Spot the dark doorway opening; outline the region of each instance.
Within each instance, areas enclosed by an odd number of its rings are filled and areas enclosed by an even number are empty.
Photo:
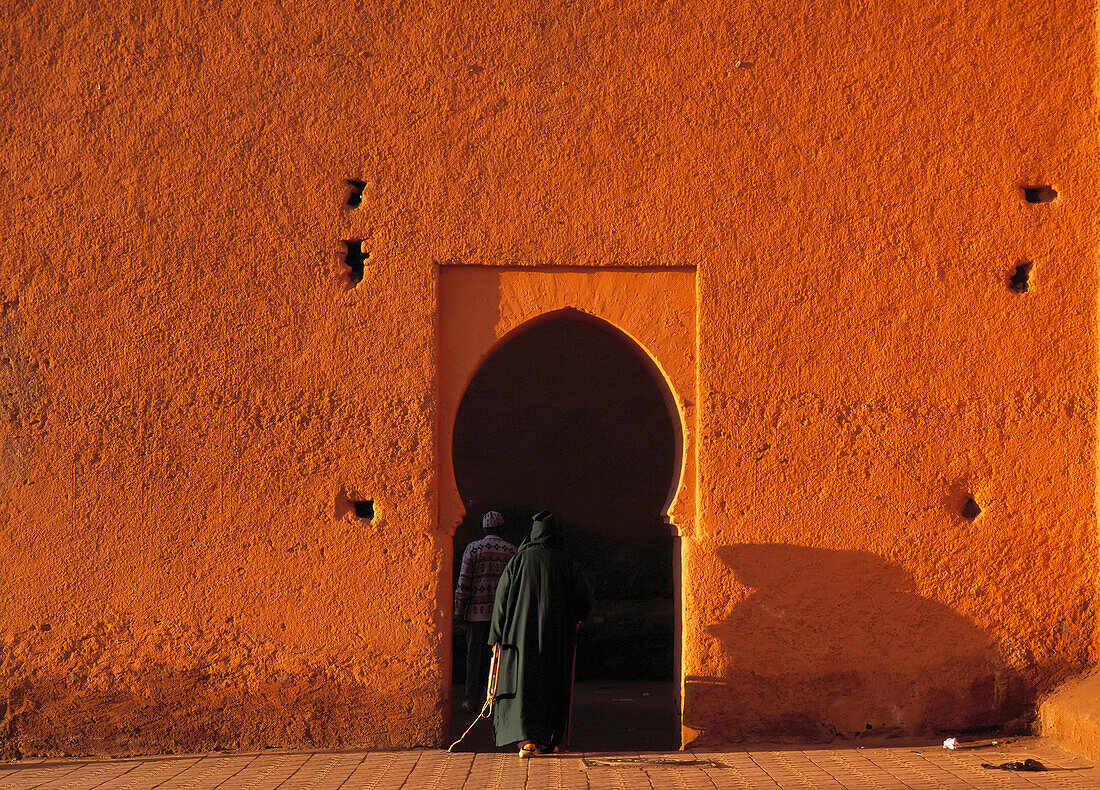
[[[678,546],[663,514],[679,473],[680,426],[660,373],[633,342],[611,326],[572,311],[526,326],[503,343],[474,375],[459,406],[453,433],[454,474],[468,514],[454,534],[455,579],[464,547],[482,536],[481,518],[489,508],[505,515],[504,538],[518,546],[529,530],[531,515],[545,508],[553,511],[566,529],[567,547],[593,587],[595,609],[579,635],[572,741],[575,749],[674,749],[679,747],[678,691],[674,561]],[[474,718],[458,709],[465,670],[465,640],[456,628],[454,647],[455,738]],[[491,748],[490,726],[480,723],[470,741],[472,748]]]

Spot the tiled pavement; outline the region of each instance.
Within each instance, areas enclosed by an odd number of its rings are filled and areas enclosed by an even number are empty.
[[[954,751],[928,746],[916,747],[751,749],[725,752],[619,753],[579,753],[522,760],[509,753],[455,753],[433,750],[390,752],[266,752],[258,754],[212,754],[111,760],[30,760],[0,766],[0,790],[210,790],[272,790],[276,788],[311,790],[378,790],[452,788],[471,790],[647,790],[651,788],[675,788],[679,790],[722,790],[732,788],[1100,788],[1100,769],[1043,741],[1029,737],[1002,747]],[[1050,770],[1043,773],[1020,773],[983,769],[981,762],[997,764],[1029,757],[1041,760]]]

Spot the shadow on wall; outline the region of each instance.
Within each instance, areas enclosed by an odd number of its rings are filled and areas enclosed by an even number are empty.
[[[716,554],[750,590],[728,618],[705,628],[721,655],[721,677],[685,677],[684,725],[701,733],[693,745],[735,741],[831,741],[836,738],[973,731],[1000,726],[1011,732],[1026,728],[1035,693],[1025,680],[1004,665],[990,636],[948,607],[917,595],[908,574],[869,552],[828,550],[770,544],[722,547]]]

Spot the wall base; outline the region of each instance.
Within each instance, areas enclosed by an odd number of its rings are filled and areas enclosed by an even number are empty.
[[[1086,677],[1063,684],[1040,704],[1038,714],[1038,726],[1040,735],[1051,739],[1067,750],[1092,760],[1100,760],[1100,671],[1095,671]]]

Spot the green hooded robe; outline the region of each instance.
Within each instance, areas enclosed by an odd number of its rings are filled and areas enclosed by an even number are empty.
[[[531,533],[505,568],[498,584],[488,640],[490,645],[500,643],[502,647],[494,721],[494,733],[497,746],[532,741],[542,749],[554,748],[564,739],[568,715],[577,624],[586,617],[591,607],[591,594],[586,581],[570,556],[562,550],[562,533],[552,513],[544,511],[534,517]]]

